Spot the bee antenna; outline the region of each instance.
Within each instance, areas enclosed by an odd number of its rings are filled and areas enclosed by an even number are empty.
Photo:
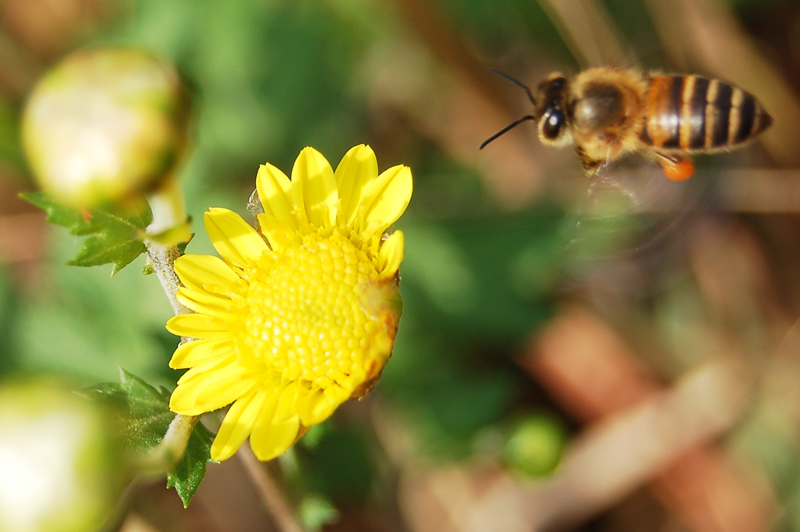
[[[529,87],[520,81],[514,78],[507,74],[490,67],[488,70],[493,73],[501,77],[519,87],[526,91],[529,99],[534,106],[536,106],[536,102],[532,92]]]
[[[527,115],[515,121],[487,139],[480,145],[479,149],[482,149],[491,142],[515,127],[521,123],[525,121],[531,120],[535,120],[535,117],[532,115]]]

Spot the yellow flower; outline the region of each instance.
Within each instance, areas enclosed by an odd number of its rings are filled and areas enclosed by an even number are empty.
[[[174,316],[166,325],[173,334],[195,339],[178,346],[169,365],[174,368],[191,368],[180,379],[170,401],[170,409],[183,415],[199,415],[231,404],[211,449],[212,460],[229,459],[249,435],[251,448],[260,460],[269,460],[283,453],[311,426],[326,420],[346,399],[362,397],[373,387],[391,354],[401,307],[398,286],[398,269],[403,258],[404,241],[402,232],[385,233],[406,209],[413,190],[410,169],[398,165],[379,174],[375,155],[368,146],[360,145],[349,150],[334,172],[323,155],[311,148],[303,149],[292,168],[292,180],[271,164],[261,165],[257,177],[257,192],[265,212],[258,215],[258,232],[233,212],[215,207],[205,214],[205,227],[220,258],[207,255],[185,255],[175,262],[176,271],[185,287],[178,291],[178,299],[197,313]]]

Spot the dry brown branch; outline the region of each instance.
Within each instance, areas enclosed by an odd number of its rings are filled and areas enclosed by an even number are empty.
[[[594,66],[609,65],[626,67],[633,64],[620,39],[619,34],[602,4],[593,0],[539,0],[542,6],[577,60],[581,67],[586,68]]]
[[[269,511],[275,521],[280,532],[304,532],[296,514],[283,491],[267,468],[267,464],[260,462],[253,453],[248,444],[242,446],[238,450],[237,455],[244,467],[263,503]]]
[[[675,4],[669,4],[670,15],[660,8],[652,10],[654,23],[665,28],[672,26],[684,28],[684,38],[665,40],[664,45],[668,52],[675,55],[676,61],[680,61],[686,50],[691,50],[691,58],[697,61],[704,70],[719,77],[739,84],[756,95],[775,120],[772,126],[762,137],[763,145],[771,156],[783,166],[800,166],[800,114],[800,100],[775,65],[759,48],[732,13],[728,5],[718,0],[680,0]],[[648,4],[655,5],[658,0],[653,0]]]
[[[420,532],[475,532],[493,529],[515,532],[567,530],[612,507],[636,490],[649,484],[655,497],[694,532],[765,532],[777,506],[770,492],[732,465],[721,452],[709,444],[737,423],[749,399],[750,384],[730,357],[720,357],[691,371],[668,389],[628,355],[628,348],[601,322],[584,311],[574,310],[556,320],[530,350],[521,364],[550,388],[554,398],[582,421],[600,420],[579,436],[553,477],[537,484],[519,482],[491,461],[464,467],[434,467],[419,461],[408,438],[408,424],[394,421],[383,410],[375,417],[378,433],[401,472],[399,499],[413,530]]]
[[[583,436],[554,477],[536,488],[526,499],[532,518],[545,530],[557,523],[575,523],[594,515],[638,487],[654,479],[654,494],[693,530],[713,532],[732,531],[753,532],[767,529],[773,501],[726,461],[715,448],[702,446],[726,432],[739,417],[747,403],[749,386],[729,357],[703,365],[688,374],[667,391],[657,386],[654,379],[628,355],[628,348],[598,320],[584,311],[576,310],[565,314],[551,324],[522,363],[552,394],[578,418],[586,422],[599,418],[605,419]]]
[[[511,205],[525,204],[541,192],[552,163],[535,140],[535,133],[513,132],[481,152],[478,147],[488,137],[528,111],[526,107],[527,102],[522,92],[509,91],[504,94],[520,94],[518,99],[510,100],[502,96],[507,83],[487,71],[493,65],[480,63],[455,32],[436,11],[433,4],[419,0],[395,0],[394,4],[437,63],[428,65],[424,59],[412,60],[420,55],[409,49],[408,43],[398,43],[376,62],[368,78],[373,85],[373,100],[376,106],[386,106],[400,109],[409,116],[417,131],[436,144],[451,158],[468,167],[477,167],[497,197]]]

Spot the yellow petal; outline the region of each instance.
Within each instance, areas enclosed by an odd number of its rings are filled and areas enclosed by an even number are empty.
[[[172,411],[186,415],[198,415],[207,412],[197,405],[196,396],[204,389],[206,374],[212,374],[218,368],[223,368],[229,366],[235,359],[235,355],[207,362],[194,367],[182,375],[178,381],[178,385],[171,394],[169,406]]]
[[[169,319],[166,325],[167,330],[172,333],[179,336],[194,338],[218,338],[229,337],[230,333],[226,321],[222,319],[213,317],[203,314],[185,314],[173,316]]]
[[[212,382],[207,378],[202,389],[195,397],[195,406],[205,412],[211,412],[220,409],[245,395],[249,393],[257,386],[257,382],[250,378],[246,378],[246,369],[242,368],[242,370],[234,372],[226,378],[220,378]]]
[[[266,237],[270,245],[273,250],[278,250],[287,248],[295,243],[299,243],[297,237],[297,232],[286,224],[279,220],[268,216],[262,213],[258,215],[258,219],[262,234]]]
[[[198,340],[181,343],[175,351],[170,361],[169,366],[174,369],[181,369],[188,368],[214,361],[232,354],[234,349],[231,339],[227,339],[204,340]]]
[[[315,389],[307,392],[299,394],[296,405],[297,411],[304,426],[312,426],[321,423],[331,416],[341,403],[348,399],[347,394],[339,401],[331,398],[329,393],[327,396],[322,389]]]
[[[362,200],[363,211],[362,228],[366,233],[365,237],[369,237],[370,233],[374,234],[383,232],[401,216],[410,202],[413,186],[412,174],[409,168],[402,165],[398,165],[383,172],[373,181],[366,186]]]
[[[231,267],[219,258],[211,255],[203,255],[187,254],[177,259],[175,263],[175,270],[184,286],[197,290],[207,290],[211,286],[220,288],[219,292],[232,294],[241,293],[246,289],[246,283],[233,271]]]
[[[270,395],[265,402],[251,433],[250,440],[251,448],[258,459],[263,461],[270,460],[286,451],[296,441],[300,427],[299,416],[295,415],[280,417],[276,415],[279,409],[285,413],[289,410],[280,403],[286,403],[296,395],[296,391],[287,387]]]
[[[243,367],[235,356],[231,356],[217,363],[207,363],[193,368],[187,372],[179,379],[177,388],[173,391],[170,401],[170,408],[174,411],[188,415],[197,415],[219,409],[248,394],[258,383],[247,375],[247,368]]]
[[[378,166],[374,152],[369,146],[359,145],[350,149],[341,160],[335,171],[339,200],[338,224],[343,227],[351,225],[355,219],[361,200],[365,184],[374,180],[378,174]]]
[[[276,167],[268,163],[260,166],[257,176],[256,187],[266,216],[279,220],[294,230],[298,227],[298,222],[294,212],[294,206],[291,199],[292,184],[288,177]]]
[[[240,268],[244,268],[247,264],[256,262],[264,250],[268,249],[266,243],[260,235],[238,215],[230,210],[219,208],[211,208],[204,216],[206,230],[213,245],[222,258]]]
[[[296,414],[293,418],[281,422],[273,421],[273,423],[268,425],[258,425],[251,434],[250,442],[252,450],[258,459],[262,461],[268,461],[282,454],[291,447],[296,440],[299,432],[300,426],[299,418]]]
[[[291,381],[286,384],[280,395],[279,400],[276,406],[275,415],[275,419],[279,421],[291,418],[296,415],[296,402],[299,390],[299,386],[296,381]]]
[[[196,392],[196,389],[182,389],[179,385],[173,392],[170,398],[169,408],[173,412],[188,416],[197,416],[205,413],[205,411],[197,407],[194,401],[194,397],[188,392]]]
[[[396,231],[388,236],[381,246],[378,255],[378,271],[382,279],[390,278],[396,274],[404,257],[404,234],[400,231]]]
[[[205,382],[205,383],[214,382],[229,375],[233,371],[239,371],[240,366],[236,358],[235,352],[232,352],[230,356],[217,360],[211,360],[194,366],[177,380],[179,386],[190,381]],[[208,373],[208,375],[203,374]]]
[[[329,163],[319,152],[310,147],[306,147],[301,152],[294,164],[292,171],[292,197],[300,219],[320,228],[333,226],[335,222],[338,199],[335,176]]]
[[[328,400],[332,402],[340,404],[344,402],[350,398],[351,392],[339,386],[335,385],[330,386],[325,388],[324,393]]]
[[[211,447],[211,460],[222,461],[228,459],[236,452],[250,433],[255,423],[267,395],[262,391],[256,391],[234,402],[227,413]]]
[[[228,320],[236,315],[230,312],[236,308],[230,298],[207,292],[184,288],[180,288],[175,297],[185,306],[193,311]]]

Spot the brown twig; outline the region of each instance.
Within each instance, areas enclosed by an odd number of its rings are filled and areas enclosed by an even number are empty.
[[[519,205],[541,193],[545,180],[548,157],[541,157],[540,148],[520,131],[504,137],[504,141],[482,151],[478,148],[484,140],[526,112],[529,104],[521,92],[509,90],[508,84],[490,73],[487,68],[495,65],[479,61],[465,45],[457,32],[436,9],[433,3],[422,0],[393,0],[394,5],[418,38],[439,62],[433,69],[427,61],[413,61],[415,54],[408,54],[408,43],[398,42],[370,75],[373,99],[376,104],[403,110],[422,136],[430,139],[451,158],[467,166],[477,166],[496,196],[510,205]]]
[[[242,445],[237,453],[238,457],[259,494],[261,499],[273,517],[281,532],[305,532],[291,506],[278,484],[262,462],[257,459],[248,445]]]
[[[566,459],[556,476],[536,488],[526,501],[540,511],[536,517],[543,531],[557,523],[573,523],[594,514],[652,478],[654,494],[696,531],[718,532],[727,531],[755,532],[767,530],[770,504],[755,488],[712,447],[702,446],[728,430],[743,412],[748,400],[749,385],[728,358],[717,360],[692,371],[668,391],[628,354],[628,348],[601,321],[584,311],[571,311],[552,323],[521,364],[551,392],[552,396],[577,418],[585,422],[605,420],[582,437],[582,443]]]
[[[583,68],[606,65],[627,67],[633,63],[620,40],[619,33],[614,27],[610,17],[601,4],[592,0],[540,0],[540,3],[576,59]]]

